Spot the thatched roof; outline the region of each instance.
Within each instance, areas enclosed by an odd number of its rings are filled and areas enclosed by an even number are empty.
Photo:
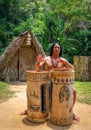
[[[21,34],[16,38],[12,40],[12,41],[6,49],[4,53],[0,56],[0,71],[4,68],[11,59],[15,54],[17,51],[22,45],[24,41],[27,37],[27,34],[30,33],[32,39],[31,40],[32,43],[35,48],[37,53],[39,54],[40,52],[42,55],[46,55],[45,54],[41,46],[41,45],[33,34],[28,30],[29,31],[27,31],[22,34]]]

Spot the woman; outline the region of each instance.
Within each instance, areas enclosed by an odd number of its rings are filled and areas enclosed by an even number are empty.
[[[61,57],[62,55],[62,48],[59,43],[55,43],[51,46],[50,51],[50,56],[47,56],[43,58],[41,54],[40,53],[37,57],[37,61],[35,65],[35,70],[38,70],[36,71],[40,70],[43,65],[44,65],[45,70],[58,69],[73,69],[73,66],[65,59]]]

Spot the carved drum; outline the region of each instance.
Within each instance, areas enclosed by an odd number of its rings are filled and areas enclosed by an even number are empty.
[[[26,72],[27,76],[27,116],[30,121],[35,122],[45,122],[48,118],[49,109],[48,96],[49,96],[48,91],[48,86],[49,76],[49,72],[45,71],[35,72],[37,71],[28,71]]]
[[[64,126],[69,125],[71,125],[73,120],[73,89],[74,75],[74,71],[68,70],[70,71],[64,71],[58,70],[60,71],[56,70],[58,71],[54,70],[56,71],[51,71],[50,74],[52,82],[52,99],[50,115],[50,121],[56,125]]]

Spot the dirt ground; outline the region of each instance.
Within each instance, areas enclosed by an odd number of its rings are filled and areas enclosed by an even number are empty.
[[[25,82],[15,82],[17,83],[12,83],[12,85],[10,85],[10,89],[15,91],[16,92],[14,97],[10,99],[6,102],[1,103],[0,106],[0,130],[91,130],[91,105],[83,104],[76,102],[75,106],[74,107],[74,113],[78,115],[80,118],[80,122],[74,121],[73,122],[71,126],[64,126],[66,127],[57,126],[53,124],[49,121],[42,123],[33,123],[28,120],[27,119],[27,115],[19,115],[19,113],[20,113],[26,109],[27,107],[26,90],[27,85],[26,84]]]

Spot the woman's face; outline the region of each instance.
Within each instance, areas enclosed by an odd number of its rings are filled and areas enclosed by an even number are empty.
[[[55,54],[59,55],[59,54],[61,50],[59,44],[56,43],[53,48],[53,54]]]

